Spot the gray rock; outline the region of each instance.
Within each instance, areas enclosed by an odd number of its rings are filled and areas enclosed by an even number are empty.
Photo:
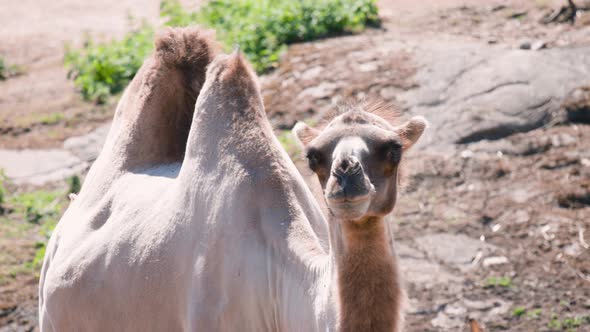
[[[109,123],[100,127],[85,135],[68,138],[63,145],[64,148],[70,151],[84,161],[94,161],[100,152],[108,134],[111,124]]]
[[[299,99],[312,98],[317,99],[322,98],[326,98],[331,96],[338,85],[328,82],[322,82],[320,85],[312,87],[307,88],[300,93],[297,97]]]
[[[518,47],[523,50],[527,50],[531,49],[532,46],[530,41],[526,40],[522,40],[524,41],[519,42],[519,46]]]
[[[528,222],[530,219],[530,214],[525,210],[518,210],[514,215],[514,220],[513,218],[514,223],[518,224],[522,224]]]
[[[577,243],[574,242],[574,243],[568,245],[564,247],[563,252],[567,255],[572,257],[576,257],[583,253],[584,249]]]
[[[375,71],[378,69],[379,63],[378,61],[371,61],[373,62],[364,63],[359,65],[359,71],[364,72],[368,72]]]
[[[315,66],[317,67],[313,67],[307,70],[301,74],[301,79],[304,80],[312,80],[318,77],[319,74],[321,74],[324,68],[321,66]]]
[[[431,324],[435,327],[442,329],[442,331],[460,331],[464,326],[465,328],[465,323],[463,319],[454,317],[450,317],[449,315],[444,312],[439,312],[435,318],[431,320]]]
[[[0,150],[0,169],[4,169],[6,176],[12,181],[17,184],[22,184],[26,183],[34,185],[42,185],[49,182],[62,180],[72,175],[82,172],[89,165],[74,155],[67,151],[54,149],[46,150],[27,150]]]
[[[428,41],[428,49],[420,45],[414,48],[414,59],[422,59],[418,66],[419,70],[415,77],[418,87],[399,94],[398,99],[404,102],[412,114],[422,114],[430,121],[430,128],[419,144],[418,148],[436,150],[449,149],[453,143],[471,143],[486,139],[495,140],[520,132],[525,132],[543,126],[560,113],[560,104],[567,94],[582,83],[590,74],[590,47],[548,49],[541,52],[529,52],[470,42]],[[582,95],[579,91],[576,96]]]
[[[96,159],[102,148],[110,127],[110,123],[98,128],[88,134],[67,139],[64,143],[64,149],[32,150],[27,149],[23,150],[0,150],[0,169],[4,169],[7,177],[16,184],[20,184],[43,185],[50,182],[59,181],[73,175],[82,173],[89,167],[90,163]]]
[[[445,331],[459,331],[464,329],[466,322],[470,319],[475,319],[480,322],[496,322],[499,316],[506,314],[510,309],[513,303],[500,299],[495,298],[482,300],[478,299],[473,300],[465,299],[460,299],[455,302],[448,304],[442,312],[441,310],[431,322],[433,326],[440,328]]]
[[[562,105],[565,109],[567,113],[567,117],[569,121],[574,122],[586,123],[590,123],[590,86],[586,86],[582,87],[578,87],[569,92]]]
[[[388,100],[394,99],[398,91],[396,88],[392,87],[385,87],[387,88],[383,88],[380,92],[380,95],[383,99]]]
[[[568,134],[561,134],[557,135],[554,135],[550,137],[551,143],[552,146],[557,147],[573,145],[577,143],[577,138]]]
[[[428,289],[441,284],[447,284],[452,281],[460,281],[461,278],[451,273],[445,268],[439,264],[427,258],[424,254],[417,250],[403,244],[397,243],[396,245],[396,249],[400,262],[401,273],[405,281],[419,287]]]
[[[535,51],[543,49],[546,47],[547,43],[541,40],[538,40],[531,44],[531,46],[530,49]]]
[[[486,243],[476,239],[473,239],[461,234],[453,234],[441,233],[437,234],[428,235],[415,239],[416,245],[422,250],[427,253],[427,256],[431,257],[449,266],[460,270],[465,271],[473,267],[473,262],[480,252],[484,257],[498,250],[495,246]]]
[[[507,257],[503,256],[492,256],[494,257],[490,257],[484,258],[483,263],[482,263],[484,267],[489,267],[497,265],[507,264],[509,261]]]

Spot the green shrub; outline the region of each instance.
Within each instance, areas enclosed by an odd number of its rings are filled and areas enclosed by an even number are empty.
[[[76,194],[80,192],[81,186],[81,181],[79,177],[80,176],[74,175],[67,179],[68,189],[68,193],[72,193]]]
[[[35,242],[35,247],[36,251],[33,260],[25,263],[25,267],[34,269],[35,270],[39,269],[42,265],[45,256],[46,248],[48,242],[50,238],[52,233],[56,226],[58,222],[57,218],[51,217],[44,222],[41,226],[39,233],[43,238],[43,241]]]
[[[377,8],[374,0],[310,0],[290,1],[268,0],[213,0],[204,5],[197,14],[190,15],[184,14],[181,8],[175,0],[167,0],[162,3],[162,12],[168,19],[167,25],[186,25],[197,23],[213,28],[217,31],[219,39],[227,46],[238,45],[252,63],[257,72],[263,72],[277,65],[280,54],[287,44],[315,39],[345,32],[354,32],[359,31],[367,25],[378,23],[378,17]]]
[[[301,154],[301,150],[299,146],[293,133],[289,130],[282,130],[277,136],[278,139],[284,150],[287,152],[291,159],[295,161],[299,159]]]
[[[219,40],[230,50],[235,44],[245,53],[257,72],[261,73],[276,66],[281,53],[288,44],[344,33],[361,31],[366,25],[378,24],[378,11],[374,0],[305,0],[291,1],[269,0],[211,0],[205,4],[196,12],[187,12],[177,0],[163,0],[160,5],[160,14],[167,26],[184,26],[198,24],[215,29]],[[129,34],[122,39],[98,44],[90,41],[80,50],[67,49],[65,63],[85,99],[104,102],[108,96],[120,92],[131,79],[153,47],[153,29],[145,26]]]
[[[516,317],[520,317],[526,313],[527,311],[525,307],[521,306],[520,306],[513,309],[512,315]]]
[[[23,73],[24,71],[22,67],[17,65],[8,65],[2,56],[0,56],[0,80],[4,80],[10,77],[19,75]]]
[[[561,321],[556,314],[553,314],[551,319],[547,326],[552,330],[573,331],[578,331],[578,328],[583,327],[590,325],[590,316],[578,316],[565,318]]]
[[[485,281],[485,287],[499,287],[510,288],[514,285],[512,283],[512,279],[513,278],[501,276],[503,277],[499,277],[491,276],[493,277],[488,277]]]
[[[4,212],[4,204],[6,199],[7,191],[5,187],[6,178],[3,169],[0,169],[0,214],[1,216]]]
[[[86,100],[93,100],[99,103],[105,102],[108,96],[121,92],[133,77],[142,64],[145,58],[151,51],[153,47],[153,29],[147,25],[143,25],[142,27],[128,34],[122,40],[115,40],[105,43],[95,43],[89,39],[81,50],[77,50],[67,47],[64,62],[70,69],[67,77],[72,78]]]
[[[11,204],[14,208],[14,212],[22,215],[25,220],[31,223],[38,224],[58,218],[61,211],[61,205],[63,198],[63,191],[49,191],[39,190],[37,191],[23,193],[10,197]]]
[[[7,68],[3,57],[0,57],[0,80],[2,80],[6,79],[7,75],[6,70],[7,72]]]

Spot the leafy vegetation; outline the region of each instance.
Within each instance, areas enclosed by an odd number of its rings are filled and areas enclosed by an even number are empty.
[[[550,322],[548,323],[548,327],[553,330],[562,331],[566,331],[571,332],[578,331],[578,328],[590,326],[590,316],[579,316],[571,317],[560,319],[554,314]]]
[[[68,189],[68,194],[71,193],[78,194],[81,188],[81,181],[79,176],[75,175],[73,175],[67,179]]]
[[[516,317],[520,317],[524,315],[526,312],[526,308],[522,306],[520,306],[513,309],[512,315]]]
[[[534,309],[527,312],[527,317],[531,318],[536,319],[540,318],[542,314],[542,309],[538,308],[536,309]]]
[[[301,150],[295,138],[293,133],[289,130],[282,130],[277,137],[280,143],[285,150],[293,161],[300,159]]]
[[[501,277],[491,276],[493,277],[488,277],[485,282],[485,287],[503,287],[508,288],[512,287],[512,279],[509,277]]]
[[[67,77],[72,78],[86,100],[93,100],[99,103],[104,103],[109,96],[121,92],[133,77],[153,47],[153,29],[145,24],[138,29],[128,34],[121,40],[114,40],[107,43],[95,43],[90,39],[80,51],[67,47],[64,63],[70,69]]]
[[[40,117],[39,122],[44,125],[52,125],[58,123],[64,119],[64,117],[63,113],[57,112],[53,113],[51,113]]]
[[[0,80],[4,80],[10,77],[15,76],[20,74],[24,71],[23,70],[20,66],[14,65],[8,65],[5,60],[1,55],[0,57]]]
[[[287,44],[315,39],[345,32],[353,32],[362,30],[366,25],[378,23],[378,13],[374,0],[330,0],[316,1],[312,0],[290,1],[266,0],[213,0],[204,5],[198,13],[185,13],[177,1],[170,0],[162,2],[161,7],[162,14],[168,18],[167,25],[174,26],[184,26],[196,23],[201,24],[216,30],[219,38],[226,46],[237,45],[244,52],[258,72],[262,72],[277,65],[280,54]]]
[[[37,273],[42,263],[45,253],[45,246],[62,213],[67,201],[65,189],[47,190],[40,189],[32,191],[20,192],[14,185],[10,183],[0,169],[0,239],[21,238],[37,238],[34,248],[27,249],[9,248],[6,253],[0,253],[0,285],[9,278],[14,278],[20,274]],[[70,189],[79,188],[79,177],[72,177],[66,182]]]
[[[18,194],[9,198],[9,202],[13,208],[15,212],[23,216],[25,220],[31,223],[38,224],[57,218],[61,211],[61,199],[63,196],[63,191],[54,191],[36,190],[38,191],[27,192]]]
[[[5,208],[4,207],[5,199],[7,192],[6,188],[5,187],[6,177],[4,173],[3,169],[0,169],[0,214],[1,216],[4,212]]]
[[[25,263],[26,267],[36,270],[40,268],[42,264],[45,255],[47,242],[48,242],[54,229],[57,224],[58,220],[57,218],[51,218],[43,223],[39,232],[43,239],[43,240],[35,243],[35,255],[32,261]]]
[[[378,24],[378,11],[374,0],[307,0],[291,1],[269,0],[212,0],[203,5],[198,12],[187,12],[177,0],[162,0],[160,7],[160,14],[166,26],[184,26],[198,24],[217,30],[218,39],[228,48],[239,46],[259,73],[266,71],[276,66],[280,56],[287,44],[315,39],[343,33],[361,31],[366,25]],[[127,35],[121,40],[115,40],[105,43],[96,43],[89,41],[81,50],[67,49],[65,63],[70,69],[70,74],[85,99],[102,103],[111,95],[120,92],[133,77],[152,48],[154,29],[146,24]]]

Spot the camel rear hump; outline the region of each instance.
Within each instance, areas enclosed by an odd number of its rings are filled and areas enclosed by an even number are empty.
[[[195,27],[188,28],[169,28],[163,31],[156,37],[154,54],[146,60],[124,93],[117,107],[111,130],[102,153],[108,164],[117,167],[123,171],[166,163],[179,162],[183,160],[196,100],[205,81],[207,67],[218,52],[220,48],[214,37],[212,32]]]
[[[220,46],[215,39],[214,32],[196,27],[190,27],[188,28],[169,28],[161,32],[156,38],[155,43],[156,55],[162,62],[166,66],[180,70],[184,76],[187,86],[191,88],[195,98],[195,101],[204,82],[207,67],[219,51]]]

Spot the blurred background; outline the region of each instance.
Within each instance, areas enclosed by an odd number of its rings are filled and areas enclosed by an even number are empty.
[[[337,104],[350,100],[378,99],[396,106],[405,116],[423,114],[431,124],[425,139],[408,155],[408,184],[395,209],[396,242],[409,299],[406,323],[407,331],[570,331],[590,331],[590,1],[578,0],[388,0],[333,0],[309,1],[244,0],[178,1],[174,0],[20,1],[0,0],[0,241],[0,331],[31,331],[37,328],[37,282],[47,239],[69,202],[67,194],[78,192],[87,169],[100,151],[119,96],[153,47],[154,33],[166,26],[202,25],[214,29],[227,51],[238,45],[259,73],[267,115],[278,137],[305,177],[309,175],[290,130],[298,119],[313,125]]]

